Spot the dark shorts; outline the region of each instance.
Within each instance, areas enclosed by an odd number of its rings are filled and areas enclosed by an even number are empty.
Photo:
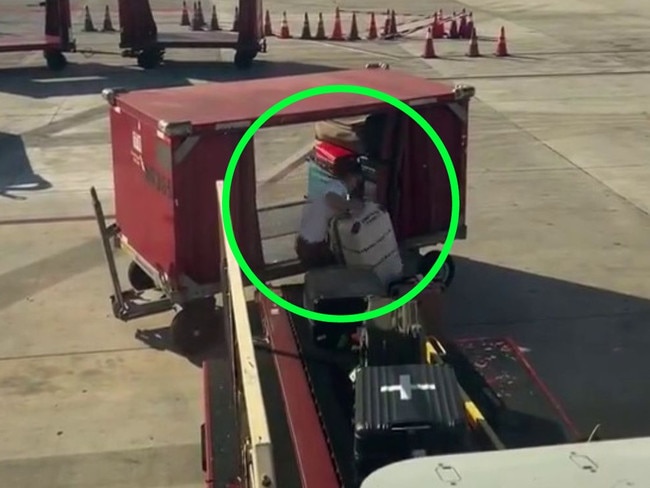
[[[295,250],[299,260],[306,269],[324,267],[337,264],[337,259],[330,249],[329,243],[325,241],[322,242],[312,243],[306,241],[300,237],[297,237],[295,245]]]

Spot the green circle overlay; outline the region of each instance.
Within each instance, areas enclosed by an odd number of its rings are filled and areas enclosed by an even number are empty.
[[[454,166],[446,147],[437,133],[425,119],[406,103],[384,92],[363,86],[344,84],[332,84],[307,89],[296,93],[276,103],[267,110],[248,128],[235,148],[230,160],[225,174],[223,187],[222,218],[227,241],[242,271],[250,281],[264,296],[277,305],[296,315],[316,321],[336,323],[344,323],[359,322],[377,318],[396,310],[415,298],[434,278],[442,267],[452,248],[458,228],[460,208],[459,185]],[[356,94],[380,100],[400,110],[416,122],[432,140],[443,160],[451,186],[451,218],[447,235],[439,255],[431,269],[415,287],[394,302],[374,310],[362,313],[345,315],[325,314],[308,310],[291,303],[277,294],[261,281],[249,266],[241,252],[237,243],[231,218],[230,195],[236,167],[247,144],[269,119],[282,110],[295,103],[315,96],[340,93]]]

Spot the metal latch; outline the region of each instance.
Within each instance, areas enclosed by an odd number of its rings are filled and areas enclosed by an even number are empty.
[[[101,95],[104,100],[108,102],[109,105],[114,106],[116,105],[116,97],[120,94],[127,93],[127,89],[120,87],[114,88],[106,88],[102,90]]]
[[[193,127],[191,122],[187,121],[177,122],[169,122],[164,120],[158,121],[158,130],[162,133],[167,136],[178,137],[191,135],[193,131]]]
[[[456,100],[462,100],[470,98],[475,95],[475,87],[469,85],[459,84],[454,87],[453,93]]]
[[[369,63],[365,65],[365,69],[380,69],[389,70],[390,66],[386,63]]]

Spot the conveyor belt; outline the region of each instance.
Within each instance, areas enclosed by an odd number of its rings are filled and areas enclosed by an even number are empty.
[[[460,383],[481,410],[507,448],[542,445],[566,442],[571,436],[571,431],[561,412],[544,391],[543,385],[536,380],[531,368],[517,354],[511,343],[492,339],[466,341],[447,347],[447,360],[455,367]],[[347,374],[355,365],[357,358],[354,354],[335,353],[317,348],[312,344],[310,325],[306,319],[291,315],[276,325],[284,330],[291,329],[302,361],[297,368],[306,374],[323,431],[342,487],[357,487],[353,457],[353,392]],[[277,485],[286,488],[304,488],[293,438],[296,419],[289,419],[277,367],[278,357],[286,357],[286,352],[259,347],[256,354],[276,463]],[[215,459],[214,471],[217,479],[232,476],[223,464],[237,464],[234,457],[224,458],[223,444],[233,444],[232,433],[217,429],[211,433],[219,438],[208,439],[219,459]],[[214,399],[222,398],[228,374],[225,361],[213,362],[207,370],[206,391]],[[260,304],[251,304],[248,312],[255,337],[264,337]],[[284,297],[295,304],[302,305],[302,285],[282,287]],[[214,403],[211,413],[212,426],[223,426],[223,410],[220,403]],[[467,445],[469,451],[479,449],[478,444]],[[319,464],[322,456],[310,459]],[[315,417],[312,425],[317,425],[319,420]],[[264,321],[270,321],[268,311]],[[321,451],[326,456],[327,448]]]
[[[292,315],[291,320],[313,393],[330,446],[331,451],[343,488],[354,487],[356,478],[353,460],[353,432],[352,428],[353,410],[353,390],[345,371],[351,371],[354,365],[354,355],[334,354],[330,351],[326,352],[312,345],[310,325],[306,319]],[[283,287],[284,298],[302,307],[303,294],[301,285]]]
[[[575,439],[570,422],[562,410],[511,342],[501,339],[481,339],[477,340],[463,340],[448,349],[450,363],[455,367],[459,381],[481,410],[507,448],[527,447],[563,443]],[[344,486],[355,486],[355,475],[352,452],[353,438],[352,424],[353,412],[353,392],[345,371],[350,371],[355,364],[356,357],[349,354],[334,354],[330,351],[326,352],[312,345],[309,322],[301,317],[291,315],[291,321],[303,358],[305,367],[339,473]],[[302,307],[302,286],[283,286],[283,295],[290,301]],[[468,446],[468,450],[477,450],[479,446]]]

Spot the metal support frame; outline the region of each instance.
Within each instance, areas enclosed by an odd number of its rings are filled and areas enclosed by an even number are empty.
[[[272,445],[257,364],[253,339],[248,312],[244,285],[239,266],[227,241],[223,224],[220,219],[219,230],[220,256],[222,260],[219,264],[223,272],[224,306],[226,333],[234,354],[237,380],[241,387],[241,394],[238,398],[244,414],[242,425],[245,438],[245,459],[251,488],[267,488],[276,486]],[[223,196],[223,181],[217,181],[216,190],[219,215],[221,215]]]
[[[120,281],[111,242],[119,237],[119,228],[115,223],[107,226],[103,210],[96,190],[93,186],[90,191],[103,248],[109,271],[113,292],[110,298],[113,312],[116,318],[126,321],[149,315],[165,312],[173,309],[173,303],[166,295],[158,299],[150,300],[143,298],[143,294],[132,290],[123,291]]]
[[[165,312],[173,309],[175,305],[183,305],[192,301],[207,297],[212,297],[221,291],[221,283],[200,285],[185,275],[180,276],[179,280],[182,290],[174,290],[165,278],[138,253],[133,247],[129,245],[128,238],[122,234],[117,224],[107,225],[105,216],[95,188],[93,186],[90,191],[103,248],[109,271],[113,293],[110,298],[114,316],[120,320],[127,321],[146,316]],[[144,293],[131,289],[124,290],[119,279],[113,248],[124,250],[139,267],[151,278],[159,292],[159,297],[145,297]]]

